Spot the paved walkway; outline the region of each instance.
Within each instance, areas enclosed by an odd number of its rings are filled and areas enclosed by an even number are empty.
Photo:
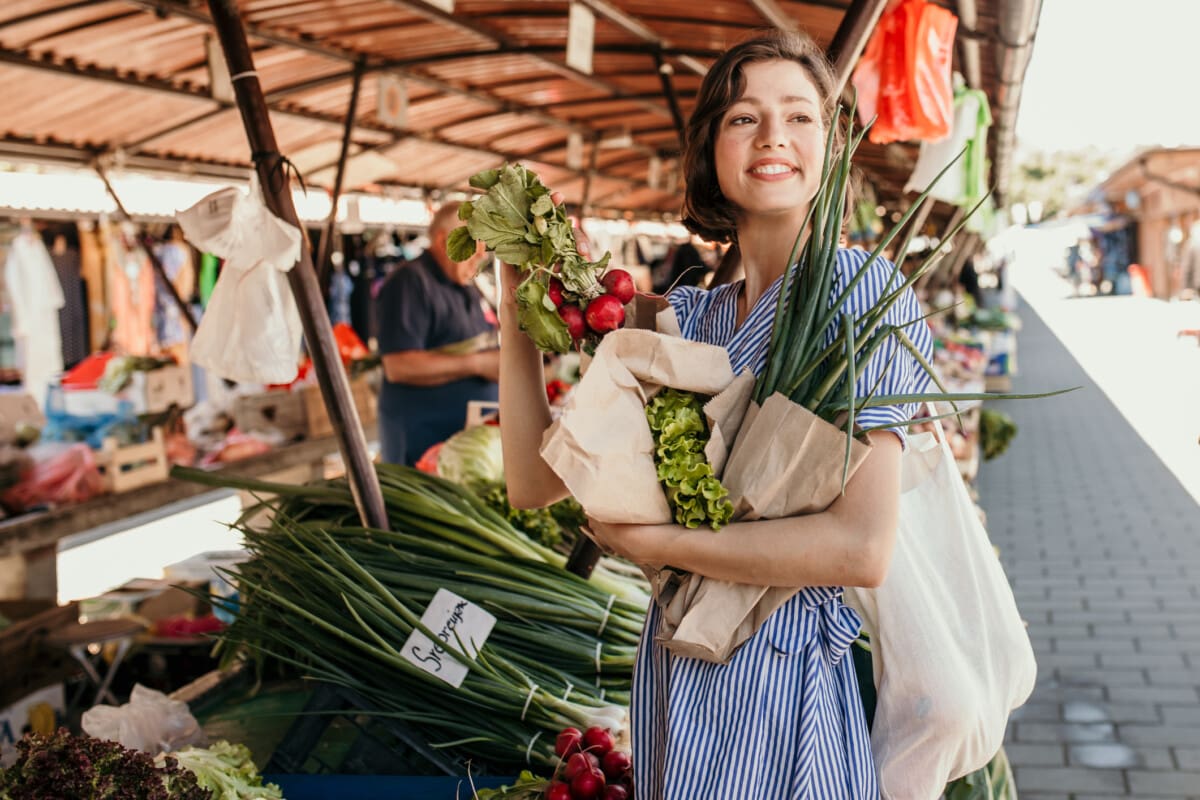
[[[998,546],[1039,657],[1039,680],[1031,700],[1014,714],[1007,747],[1022,800],[1088,800],[1092,798],[1200,798],[1200,510],[1195,499],[1112,402],[1113,387],[1098,386],[1031,306],[1022,304],[1017,392],[1081,384],[1081,391],[1048,400],[991,404],[1014,417],[1020,431],[1006,454],[982,467],[978,485],[993,541]],[[1178,434],[1196,448],[1196,434],[1182,424]],[[1120,315],[1105,322],[1110,328],[1121,323]],[[1083,298],[1070,303],[1108,302]]]

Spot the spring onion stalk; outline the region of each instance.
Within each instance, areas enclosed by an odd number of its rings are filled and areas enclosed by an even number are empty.
[[[464,488],[414,470],[381,465],[379,471],[392,531],[361,527],[344,479],[297,487],[178,469],[175,476],[241,489],[272,497],[259,505],[272,513],[266,529],[254,527],[247,516],[238,524],[252,557],[228,577],[239,585],[240,603],[234,623],[223,633],[218,648],[226,662],[247,656],[259,663],[272,658],[311,678],[340,686],[362,698],[366,712],[408,721],[433,745],[458,758],[508,769],[524,764],[555,765],[554,738],[564,726],[617,725],[629,701],[632,671],[648,599],[642,578],[626,566],[597,569],[590,581],[564,571],[560,554],[531,542]],[[467,666],[467,676],[457,690],[404,658],[402,646],[416,629],[437,640],[419,621],[436,592],[443,587],[496,616],[496,627],[474,660],[458,641],[443,644],[444,656]]]
[[[628,700],[630,677],[645,611],[614,597],[602,603],[594,586],[578,577],[540,562],[493,561],[448,541],[426,541],[425,535],[328,526],[316,520],[297,522],[286,511],[296,498],[280,500],[269,530],[242,529],[252,557],[233,577],[242,592],[239,614],[222,638],[227,659],[239,648],[258,658],[272,656],[317,679],[347,688],[366,700],[368,712],[405,719],[419,729],[430,742],[462,758],[509,766],[528,762],[554,765],[553,738],[563,726],[585,726]],[[457,690],[404,659],[400,649],[415,629],[436,638],[419,620],[438,588],[448,589],[497,616],[495,631],[473,661],[458,641],[444,644],[445,656],[468,666],[468,675]]]
[[[841,287],[835,287],[842,212],[848,195],[853,155],[870,127],[855,129],[853,106],[848,114],[846,143],[838,152],[834,125],[830,126],[819,187],[793,249],[792,258],[782,277],[766,365],[755,386],[754,399],[761,404],[773,393],[780,393],[829,422],[845,429],[848,438],[843,483],[848,479],[850,456],[849,437],[866,433],[855,426],[859,414],[866,408],[902,403],[977,399],[975,395],[948,393],[925,358],[915,348],[903,329],[921,322],[924,317],[896,325],[883,322],[913,285],[939,262],[944,247],[937,248],[906,276],[901,270],[914,231],[909,229],[884,291],[872,306],[856,314],[846,312],[847,302],[875,262],[925,203],[930,202],[931,189],[964,153],[949,163],[917,198],[893,228],[885,234],[859,270]],[[865,396],[860,393],[856,383],[881,347],[888,353],[888,369],[901,349],[913,354],[920,368],[931,377],[939,393],[877,396],[880,382]],[[945,238],[950,241],[985,201],[980,202],[958,221]],[[1051,396],[1060,392],[1019,395],[984,395],[990,399],[1027,399]],[[798,262],[794,253],[804,239]]]

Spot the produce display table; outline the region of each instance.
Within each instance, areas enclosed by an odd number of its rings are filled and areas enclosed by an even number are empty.
[[[54,566],[59,540],[107,526],[104,536],[177,513],[190,501],[193,506],[202,494],[215,499],[229,495],[229,490],[214,490],[208,486],[170,479],[117,494],[103,495],[85,502],[19,516],[0,522],[0,564],[8,568],[23,568],[26,576],[24,592],[19,596],[32,599],[45,598],[54,599],[57,595],[57,579]],[[262,454],[222,465],[218,468],[222,473],[242,477],[262,477],[307,465],[319,467],[328,456],[337,452],[337,440],[331,436],[284,445]],[[374,436],[374,430],[366,430],[368,440]]]
[[[265,682],[256,688],[254,669],[242,666],[223,671],[215,670],[172,693],[170,698],[187,703],[211,741],[222,739],[247,744],[264,773],[265,780],[279,785],[288,800],[321,799],[332,797],[353,797],[359,800],[461,800],[472,795],[469,787],[490,788],[513,783],[514,777],[474,775],[469,779],[464,775],[344,774],[338,770],[374,769],[395,774],[431,766],[404,744],[395,748],[395,742],[371,739],[375,729],[367,730],[351,711],[343,715],[324,714],[319,738],[299,745],[306,755],[303,759],[279,756],[298,753],[297,744],[287,738],[314,713],[313,696],[322,694],[322,686],[305,681]],[[299,772],[300,768],[319,769],[321,773]]]

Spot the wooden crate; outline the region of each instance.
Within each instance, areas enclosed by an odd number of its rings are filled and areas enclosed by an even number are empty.
[[[166,480],[170,470],[162,429],[155,426],[150,442],[119,447],[115,439],[106,439],[102,449],[97,453],[96,461],[109,492],[118,493]]]
[[[0,631],[0,708],[4,708],[32,692],[59,681],[75,672],[78,665],[66,651],[45,646],[45,638],[50,632],[78,620],[78,604],[74,602],[64,606],[56,606],[52,601],[0,601],[0,613],[14,623]]]
[[[235,426],[243,432],[270,432],[277,431],[289,440],[303,437],[308,430],[304,393],[282,390],[275,390],[260,393],[240,396],[235,399],[232,413]]]
[[[333,429],[319,386],[311,385],[304,388],[303,393],[307,422],[307,430],[309,438],[318,438],[332,435]],[[350,386],[352,398],[361,422],[365,426],[377,420],[377,396],[366,375],[351,380]]]
[[[162,412],[174,405],[182,409],[190,408],[195,402],[194,390],[191,367],[187,365],[169,365],[151,371],[135,373],[130,391],[139,412],[149,414]]]

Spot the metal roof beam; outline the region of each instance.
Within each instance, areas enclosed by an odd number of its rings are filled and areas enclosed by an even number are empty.
[[[594,135],[595,131],[590,127],[559,118],[529,106],[517,104],[482,90],[464,88],[448,82],[412,71],[406,67],[430,61],[424,58],[401,62],[372,59],[364,53],[320,44],[311,40],[277,31],[247,22],[245,27],[249,36],[277,46],[300,50],[351,65],[366,57],[365,75],[381,71],[392,71],[405,78],[436,91],[491,106],[500,114],[519,114],[544,123],[588,136]],[[207,12],[186,4],[180,0],[123,0],[152,12],[180,17],[205,26],[212,26],[212,21]],[[352,70],[286,86],[267,93],[267,99],[272,108],[277,108],[280,100],[286,95],[333,84],[352,77]],[[653,107],[657,113],[669,113],[663,108],[651,103],[642,95],[624,93],[619,97],[598,99],[613,99],[626,100]],[[513,47],[512,52],[521,52],[521,48]],[[471,53],[477,57],[485,53]],[[397,3],[405,0],[390,0]]]
[[[216,112],[234,108],[232,104],[218,102],[199,89],[190,89],[156,78],[135,78],[109,70],[40,60],[18,52],[0,49],[0,63],[33,70],[53,72],[76,78],[107,83],[130,89],[192,98],[216,106],[200,116],[184,121],[189,125],[210,117]],[[479,155],[485,155],[508,161],[527,159],[528,155],[491,149],[486,147],[439,141],[430,134],[422,134],[410,131],[398,133],[395,129],[382,125],[360,122],[355,122],[355,129],[390,134],[393,138],[376,149],[386,149],[409,139],[419,139],[446,147]],[[270,106],[272,112],[339,127],[345,123],[338,115],[291,108],[280,108],[276,103]],[[175,130],[158,132],[133,144],[143,148],[147,141],[163,136]],[[585,176],[587,171],[570,169],[554,163],[555,168],[562,168],[576,175]],[[113,143],[120,148],[125,143]]]
[[[387,0],[392,4],[408,9],[427,18],[489,41],[501,48],[520,49],[523,44],[483,23],[448,13],[427,0]],[[590,87],[623,98],[631,95],[618,86],[575,69],[556,59],[530,52],[528,56],[549,70]],[[670,116],[670,110],[654,102],[636,101],[652,113]]]
[[[579,0],[598,14],[627,32],[654,46],[659,51],[669,49],[671,45],[643,23],[612,5],[608,0]],[[697,74],[702,76],[706,74],[707,68],[695,59],[687,55],[676,58],[680,63]]]
[[[782,30],[794,31],[799,28],[797,21],[784,11],[775,0],[749,0],[750,4],[758,11],[763,18],[773,26]]]

